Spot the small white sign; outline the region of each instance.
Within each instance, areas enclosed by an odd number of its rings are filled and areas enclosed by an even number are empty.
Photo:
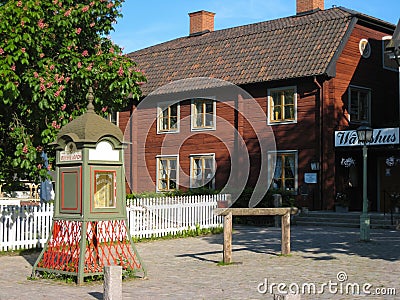
[[[82,151],[80,150],[75,152],[71,152],[61,151],[60,154],[60,160],[61,162],[72,161],[81,161],[82,159]]]
[[[310,184],[316,184],[317,182],[317,173],[304,173],[304,182]]]

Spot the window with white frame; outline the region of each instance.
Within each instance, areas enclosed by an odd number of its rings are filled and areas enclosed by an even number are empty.
[[[170,191],[177,189],[178,161],[178,156],[158,156],[157,159],[157,180],[156,187],[157,191],[161,192]]]
[[[157,132],[159,133],[178,132],[179,130],[179,120],[180,108],[179,103],[173,103],[175,104],[161,106],[160,104],[158,107],[158,113]]]
[[[206,187],[204,188],[215,189],[215,154],[203,154],[201,155],[191,155],[190,182],[190,187],[193,188]]]
[[[370,123],[370,113],[371,93],[371,89],[350,86],[348,90],[348,95],[349,117],[351,122],[362,123]]]
[[[268,92],[268,124],[288,123],[292,123],[296,122],[297,118],[297,96],[296,87],[288,87],[269,89]]]
[[[107,117],[106,117],[108,121],[109,121],[115,125],[119,126],[119,113],[117,112],[110,111],[109,113],[108,111]]]
[[[193,99],[191,107],[192,116],[191,120],[192,126],[192,130],[212,130],[216,128],[216,101],[209,99]]]
[[[298,166],[297,157],[297,151],[280,151],[269,153],[269,161],[274,161],[271,156],[275,154],[275,168],[274,172],[269,173],[273,175],[272,182],[271,184],[272,188],[284,190],[289,191],[296,191],[297,185],[297,164]],[[272,164],[270,167],[273,168]]]

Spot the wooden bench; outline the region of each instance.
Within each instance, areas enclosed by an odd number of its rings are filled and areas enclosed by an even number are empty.
[[[290,215],[296,214],[298,211],[298,209],[293,207],[289,207],[285,208],[218,208],[214,209],[214,214],[224,216],[224,230],[223,253],[223,263],[232,263],[232,216],[281,216],[281,224],[282,232],[281,249],[282,255],[286,255],[290,254]]]

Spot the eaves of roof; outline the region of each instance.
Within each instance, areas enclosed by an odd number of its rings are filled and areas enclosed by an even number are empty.
[[[163,85],[180,79],[199,77],[208,77],[222,79],[238,85],[252,83],[303,77],[325,75],[331,77],[335,76],[335,63],[350,35],[353,28],[360,18],[366,22],[374,22],[376,26],[387,27],[390,32],[391,24],[347,9],[335,7],[331,9],[317,11],[312,13],[283,18],[216,31],[197,36],[189,36],[179,38],[128,54],[145,73],[148,82],[142,86],[143,94],[147,95]]]

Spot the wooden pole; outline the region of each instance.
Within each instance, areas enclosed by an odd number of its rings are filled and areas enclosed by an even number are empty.
[[[289,207],[281,208],[214,208],[214,214],[217,215],[224,216],[224,233],[223,256],[223,263],[232,263],[232,215],[239,216],[262,215],[281,216],[281,233],[282,237],[281,246],[282,255],[290,255],[290,216],[297,213],[298,209],[294,207],[288,208]]]
[[[223,262],[227,264],[231,263],[232,261],[232,211],[225,216],[224,217],[224,231],[223,258]]]
[[[282,251],[282,255],[289,255],[290,253],[290,213],[287,213],[281,217],[281,221],[282,239],[282,245],[281,243]]]

